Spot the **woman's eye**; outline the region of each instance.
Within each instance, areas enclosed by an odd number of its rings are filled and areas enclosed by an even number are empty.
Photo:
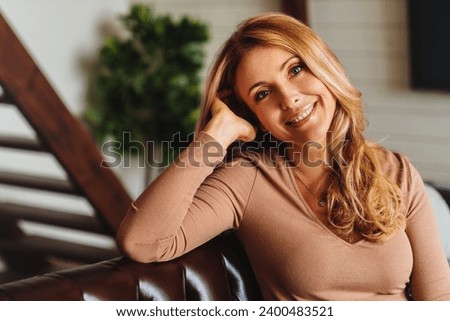
[[[269,90],[263,90],[261,91],[260,91],[256,94],[255,99],[257,101],[259,101],[265,98],[270,92]]]
[[[300,65],[296,65],[298,66],[293,67],[290,72],[291,75],[294,76],[298,75],[302,70],[304,68]]]

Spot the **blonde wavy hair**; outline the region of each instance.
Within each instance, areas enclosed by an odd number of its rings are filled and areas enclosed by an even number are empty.
[[[328,220],[336,229],[341,237],[346,238],[354,231],[370,241],[384,241],[394,234],[398,228],[403,227],[405,218],[401,213],[402,205],[400,188],[388,178],[382,167],[386,152],[384,148],[365,139],[364,135],[365,119],[363,114],[361,94],[349,81],[342,66],[333,52],[308,26],[289,16],[279,13],[268,13],[245,20],[224,44],[210,70],[206,81],[200,118],[197,124],[196,133],[200,132],[211,118],[211,105],[216,97],[221,97],[235,113],[256,125],[259,123],[250,110],[235,93],[234,88],[237,68],[244,55],[256,47],[276,47],[297,55],[311,72],[328,87],[337,99],[336,111],[329,130],[333,135],[327,146],[330,152],[333,146],[345,141],[339,155],[344,162],[335,162],[331,163],[332,173],[322,187],[326,192],[328,212]]]

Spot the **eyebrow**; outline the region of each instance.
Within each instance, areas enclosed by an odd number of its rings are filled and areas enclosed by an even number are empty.
[[[284,62],[282,63],[280,67],[280,71],[282,71],[285,67],[291,60],[296,59],[299,57],[295,55],[293,55]],[[250,94],[250,93],[254,88],[264,84],[266,82],[262,81],[259,81],[251,86],[248,91],[248,94]]]

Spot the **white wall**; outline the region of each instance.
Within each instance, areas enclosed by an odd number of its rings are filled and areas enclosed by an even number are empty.
[[[0,11],[23,42],[51,83],[71,111],[77,114],[83,110],[86,87],[83,59],[93,56],[101,43],[102,27],[107,23],[112,23],[118,14],[123,13],[128,7],[129,0],[105,0],[97,1],[85,0],[69,1],[47,0],[0,0]]]
[[[336,53],[345,67],[351,80],[364,93],[365,109],[369,124],[367,131],[368,136],[378,141],[382,140],[384,145],[407,155],[412,161],[425,179],[450,186],[450,93],[413,90],[409,88],[409,66],[407,4],[407,0],[309,0],[309,9],[310,24],[324,39]]]

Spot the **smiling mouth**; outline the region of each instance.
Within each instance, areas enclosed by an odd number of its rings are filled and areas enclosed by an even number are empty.
[[[310,115],[313,110],[315,106],[316,105],[312,105],[309,107],[302,113],[298,116],[293,119],[290,120],[285,123],[287,125],[293,125],[298,123]]]

